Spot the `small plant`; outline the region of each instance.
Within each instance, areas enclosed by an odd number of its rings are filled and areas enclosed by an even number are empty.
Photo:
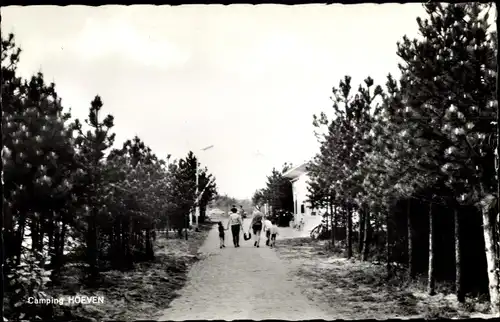
[[[48,300],[50,297],[43,291],[46,285],[50,280],[51,271],[43,268],[43,263],[41,260],[43,254],[37,251],[25,250],[21,259],[21,264],[14,267],[10,274],[7,274],[9,295],[10,315],[12,319],[33,319],[38,320],[51,318],[52,304],[42,305],[32,305],[41,300]],[[12,261],[8,259],[7,264],[12,264]]]

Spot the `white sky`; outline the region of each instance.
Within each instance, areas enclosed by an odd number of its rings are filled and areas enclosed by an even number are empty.
[[[397,73],[396,43],[405,33],[412,38],[417,34],[416,16],[426,16],[421,4],[303,5],[271,5],[223,5],[62,7],[50,6],[10,7],[1,9],[3,33],[14,32],[17,42],[23,50],[18,72],[27,77],[41,69],[47,82],[54,81],[65,106],[72,109],[72,115],[82,120],[87,117],[89,103],[97,93],[102,97],[105,113],[111,113],[115,118],[116,145],[120,147],[123,141],[137,135],[161,157],[171,154],[176,159],[183,157],[192,149],[216,177],[220,193],[226,193],[237,198],[249,198],[256,189],[263,187],[271,169],[289,161],[296,165],[312,157],[319,149],[313,134],[312,114],[331,110],[330,91],[346,73],[352,76],[355,89],[368,74],[383,86],[388,72]],[[202,152],[197,150],[213,144],[215,148]]]

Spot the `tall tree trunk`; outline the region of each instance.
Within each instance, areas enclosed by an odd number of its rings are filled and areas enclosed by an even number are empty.
[[[330,198],[329,205],[330,214],[331,230],[331,239],[332,247],[335,247],[335,231],[334,218],[335,216],[333,210],[333,203],[332,198]]]
[[[154,255],[152,242],[151,229],[147,228],[149,229],[146,229],[146,257],[148,260],[152,260],[154,259]]]
[[[188,232],[189,222],[189,218],[190,217],[186,216],[186,221],[185,226],[186,224],[185,233],[185,240],[188,240]]]
[[[366,216],[364,207],[360,209],[359,214],[359,220],[358,239],[358,252],[361,258],[362,255],[363,247],[363,240],[364,224],[365,218]]]
[[[386,246],[385,244],[386,252],[386,267],[387,279],[390,279],[392,276],[391,262],[392,258],[391,246],[390,221],[390,212],[387,208],[384,212],[385,212],[386,235]]]
[[[112,253],[111,260],[113,264],[114,267],[121,266],[122,263],[123,265],[123,253],[124,255],[123,246],[123,233],[122,222],[122,218],[120,215],[115,221],[113,226],[114,232],[114,238],[112,246]]]
[[[370,210],[367,206],[366,210],[365,217],[364,225],[365,224],[364,232],[363,251],[362,261],[366,261],[368,260],[369,250],[369,239],[371,227],[370,220]]]
[[[109,244],[110,246],[108,252],[108,258],[111,259],[113,258],[114,249],[115,245],[115,235],[114,230],[115,232],[114,226],[115,225],[111,224],[109,230]]]
[[[1,263],[0,274],[0,317],[4,317],[4,305],[6,282],[5,276],[9,274],[12,267],[12,264],[7,265],[7,259],[13,260],[14,252],[16,249],[16,240],[14,230],[14,220],[13,211],[7,201],[3,198],[3,210],[1,223],[0,230],[0,252],[3,256],[0,256]],[[9,245],[9,248],[4,246]]]
[[[145,248],[145,239],[142,230],[139,230],[137,223],[136,226],[134,235],[135,237],[135,241],[134,243],[141,253],[144,252]]]
[[[54,211],[50,211],[49,214],[47,224],[48,245],[49,254],[53,253],[54,241],[54,235],[55,231],[54,222],[55,216]]]
[[[414,262],[414,256],[413,252],[414,248],[413,228],[413,224],[411,208],[411,199],[408,199],[407,208],[407,244],[408,250],[407,248],[408,256],[408,268],[409,278],[413,280],[416,276],[416,274]]]
[[[54,269],[57,264],[57,257],[59,253],[60,245],[60,232],[59,221],[55,221],[52,225],[53,225],[53,234],[52,247],[49,247],[50,254],[49,254],[51,258],[51,265]],[[49,239],[49,244],[51,243]]]
[[[61,239],[61,231],[60,222],[56,221],[53,225],[54,231],[53,247],[51,255],[51,265],[50,265],[52,269],[51,280],[55,285],[60,285],[60,274],[62,265],[61,261],[62,255],[61,255],[63,247],[64,247],[64,243]]]
[[[165,213],[165,222],[166,220],[165,226],[166,224],[165,238],[168,239],[169,237],[170,223],[170,219],[169,215],[168,210]]]
[[[329,216],[327,211],[326,213],[322,215],[323,220],[321,221],[324,223],[326,232],[330,232]],[[278,226],[280,226],[279,223],[278,221]]]
[[[4,278],[4,268],[6,260],[5,254],[4,239],[4,227],[5,217],[3,217],[1,221],[0,230],[0,250],[1,256],[0,260],[2,261],[0,267],[0,315],[3,320],[4,314],[4,296],[5,292],[4,287],[5,283]],[[2,216],[5,216],[5,212],[4,210]],[[4,202],[5,204],[5,200],[3,200]]]
[[[137,236],[135,232],[133,227],[134,223],[132,222],[131,221],[130,228],[130,243],[132,247],[131,246],[131,250],[135,244],[136,246],[136,242]]]
[[[334,217],[334,226],[333,228],[334,234],[332,238],[334,239],[333,241],[337,240],[337,235],[336,235],[338,227],[338,209],[336,205],[333,205]]]
[[[89,267],[88,276],[91,283],[95,282],[98,276],[97,257],[97,238],[96,225],[95,210],[96,209],[92,209],[90,214],[88,214],[87,222],[88,226],[87,237],[87,259]],[[91,206],[94,208],[95,205]]]
[[[15,263],[8,263],[6,267],[5,265],[2,270],[6,270],[10,272],[18,270],[16,266],[21,264],[21,261],[24,249],[22,245],[24,240],[25,230],[25,226],[30,224],[27,221],[27,214],[23,210],[19,211],[18,209],[19,220],[18,218],[18,226],[13,234],[13,250],[10,258],[13,259],[15,258]],[[12,308],[14,304],[15,298],[7,296],[5,298]],[[8,290],[10,284],[6,283],[2,286]],[[10,249],[9,244],[4,244],[5,248]],[[4,264],[7,258],[3,258]],[[5,295],[2,293],[2,300]],[[1,303],[2,307],[5,302]],[[10,282],[9,281],[8,278],[6,282]],[[3,276],[8,276],[7,274]],[[4,254],[2,251],[2,255]]]
[[[351,258],[352,256],[352,210],[350,204],[347,208],[347,237],[346,235],[347,241],[347,258]]]
[[[124,223],[123,218],[120,217],[120,219],[117,227],[118,231],[117,238],[117,245],[116,243],[118,256],[117,258],[117,262],[122,264],[121,266],[122,268],[124,264],[125,254],[125,242],[126,240]]]
[[[454,213],[454,223],[455,245],[455,274],[456,272],[455,281],[455,290],[457,297],[458,301],[461,303],[465,302],[465,295],[462,286],[462,273],[461,250],[461,236],[460,217],[460,213],[458,207],[459,206],[455,206]]]
[[[493,228],[494,234],[494,239],[496,242],[496,256],[498,265],[500,265],[500,210],[497,210],[495,222],[496,222],[496,229],[495,227]],[[500,272],[499,274],[499,280],[500,278]],[[500,267],[496,267],[499,269],[500,269]]]
[[[132,222],[129,218],[126,221],[125,233],[126,237],[125,242],[125,259],[124,257],[125,264],[125,268],[128,268],[132,266],[132,244],[133,233],[132,228]]]
[[[347,205],[344,204],[344,207],[341,209],[345,211],[343,213],[342,211],[341,222],[344,228],[344,239],[343,237],[344,246],[347,247],[347,239],[348,233],[347,218],[348,214]]]
[[[60,243],[59,241],[61,248],[60,246],[58,256],[59,260],[61,266],[62,265],[64,261],[64,247],[66,243],[66,229],[67,231],[66,218],[64,213],[63,216],[61,218],[61,233],[59,237],[60,239]]]
[[[496,230],[494,229],[496,232],[495,236],[496,244],[497,247],[496,248],[497,253],[496,256],[497,260],[500,261],[500,210],[497,210],[496,223]]]
[[[140,244],[142,245],[141,247],[141,251],[147,252],[148,242],[148,238],[147,234],[149,234],[149,238],[151,236],[150,229],[151,228],[147,228],[147,229],[142,230],[139,232],[140,240],[141,240]]]
[[[37,250],[41,253],[43,253],[44,240],[45,234],[43,222],[43,218],[46,216],[43,216],[43,217],[39,219],[37,224],[38,228],[39,235],[38,238],[38,248]]]
[[[30,227],[31,238],[32,242],[31,243],[31,247],[32,251],[34,251],[38,250],[39,236],[38,222],[40,219],[35,216],[36,215],[32,214],[30,224],[31,224]]]
[[[4,239],[4,245],[16,245],[16,238],[14,230],[14,220],[12,210],[7,204],[6,200],[4,198],[3,203],[3,215],[2,213],[3,218],[4,230],[3,229],[4,235],[3,233]],[[7,248],[3,247],[2,251],[4,255],[3,257],[4,263],[7,258],[12,259],[15,251],[15,247],[11,247]]]
[[[495,223],[495,217],[490,210],[490,206],[489,205],[494,197],[489,194],[482,202],[482,213],[483,233],[485,245],[485,249],[489,284],[489,289],[491,312],[497,315],[500,311],[499,278],[499,273],[498,260],[495,253],[495,241],[494,237]]]
[[[435,271],[434,267],[435,263],[434,250],[434,218],[433,205],[432,200],[429,206],[429,248],[428,257],[429,255],[428,264],[428,284],[427,286],[429,295],[435,295]]]
[[[64,252],[65,242],[67,227],[64,215],[62,218],[61,225],[60,243],[61,247],[59,251],[59,255],[61,260],[61,264],[62,264],[64,257]]]
[[[127,231],[128,227],[128,218],[125,218],[121,217],[119,226],[120,228],[120,237],[119,250],[121,265],[122,268],[126,266],[126,261],[128,257],[128,252],[127,254],[128,248],[128,235]]]
[[[206,208],[207,208],[206,204],[202,204],[204,205],[200,205],[200,210],[199,223],[204,223],[206,218]]]
[[[376,248],[379,244],[381,234],[381,230],[380,223],[376,218],[380,218],[381,213],[377,211],[375,211],[374,214],[375,214],[374,218],[375,218],[372,228],[372,243]]]
[[[22,244],[24,240],[24,236],[26,221],[26,215],[23,211],[20,215],[18,227],[16,235],[17,235],[17,238],[16,251],[14,255],[16,256],[16,266],[20,265],[21,261],[22,249]]]

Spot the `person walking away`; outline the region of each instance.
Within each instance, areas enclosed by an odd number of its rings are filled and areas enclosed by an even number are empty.
[[[240,247],[239,244],[240,231],[242,227],[242,221],[241,216],[237,213],[238,211],[236,207],[232,207],[231,212],[232,212],[229,217],[228,226],[227,228],[228,230],[230,225],[233,239],[233,243],[235,247],[235,248]]]
[[[254,240],[254,247],[259,247],[260,241],[261,232],[263,228],[263,214],[259,211],[255,211],[254,215],[250,224],[250,228],[253,230]]]
[[[276,238],[278,234],[278,227],[275,221],[273,220],[271,229],[270,230],[271,237],[270,242],[270,246],[271,248],[275,247]]]
[[[219,221],[218,224],[219,235],[220,241],[220,249],[225,248],[224,242],[225,240],[225,230],[221,221]]]
[[[240,205],[240,207],[239,212],[242,218],[243,219],[247,218],[247,214],[246,214],[245,210],[244,210],[242,205]]]
[[[264,221],[264,230],[266,234],[266,246],[269,246],[270,242],[271,231],[272,223],[267,217]]]

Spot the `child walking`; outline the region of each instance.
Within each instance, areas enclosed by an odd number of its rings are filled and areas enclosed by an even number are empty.
[[[270,242],[270,246],[271,248],[275,247],[276,237],[278,234],[278,227],[275,220],[272,221],[272,226],[270,229],[270,236],[271,234]]]
[[[224,242],[225,238],[225,230],[223,226],[221,221],[219,221],[218,224],[219,235],[220,241],[220,249],[225,248]]]

